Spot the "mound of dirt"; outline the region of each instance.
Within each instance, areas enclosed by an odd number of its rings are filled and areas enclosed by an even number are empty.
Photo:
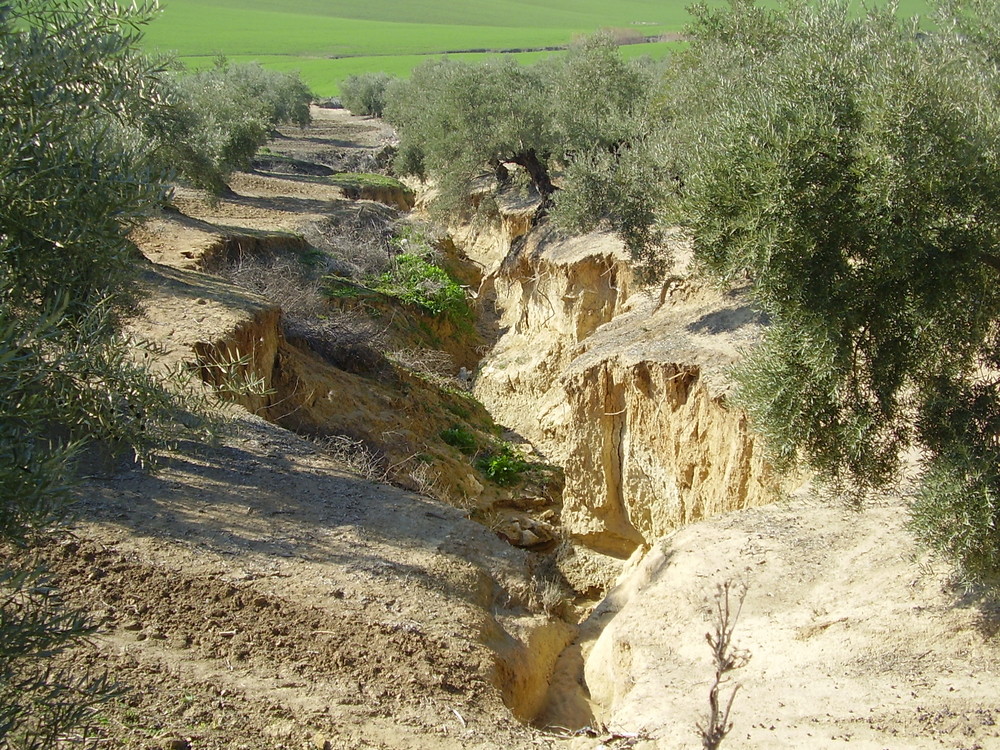
[[[922,556],[905,529],[906,503],[897,497],[859,511],[835,499],[820,499],[810,487],[785,502],[737,512],[689,526],[655,545],[629,580],[612,592],[583,629],[597,636],[586,643],[585,681],[599,720],[650,739],[635,747],[688,748],[697,744],[696,722],[706,719],[713,666],[705,635],[715,627],[716,587],[727,580],[748,587],[732,642],[750,657],[745,666],[730,673],[722,691],[724,701],[738,685],[732,716],[734,727],[724,746],[751,748],[857,747],[862,748],[1000,748],[1000,711],[996,699],[996,679],[1000,665],[1000,617],[995,602],[950,585],[946,571]]]

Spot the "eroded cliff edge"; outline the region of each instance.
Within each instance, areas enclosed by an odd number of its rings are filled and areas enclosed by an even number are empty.
[[[627,251],[615,236],[603,232],[571,238],[540,230],[514,240],[512,251],[500,261],[497,246],[504,238],[473,237],[462,249],[486,268],[483,295],[496,309],[499,339],[480,367],[473,392],[499,421],[515,429],[566,472],[562,517],[563,530],[576,544],[619,560],[686,523],[728,511],[762,504],[773,498],[774,478],[743,413],[728,403],[731,386],[726,373],[743,346],[753,345],[763,322],[738,291],[719,291],[695,280],[688,269],[687,247],[680,236],[674,238],[675,270],[666,288],[639,285]]]

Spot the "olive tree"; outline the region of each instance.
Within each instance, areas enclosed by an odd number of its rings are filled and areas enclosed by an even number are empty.
[[[473,192],[473,183],[484,173],[494,174],[504,181],[509,179],[508,164],[522,166],[537,191],[544,199],[553,193],[549,164],[553,149],[553,140],[545,112],[546,89],[538,70],[519,66],[513,60],[497,58],[477,66],[446,59],[426,63],[414,70],[409,80],[397,82],[390,90],[384,117],[399,131],[400,140],[396,166],[402,172],[436,179],[443,201],[450,207],[461,205]]]
[[[340,97],[343,105],[355,115],[381,117],[384,112],[386,93],[394,78],[387,73],[376,72],[349,76],[340,83]]]
[[[1000,27],[991,3],[960,4],[961,18],[945,13],[933,33],[920,33],[916,22],[899,20],[891,8],[855,15],[847,2],[823,0],[768,10],[749,0],[733,0],[726,9],[696,8],[689,50],[675,60],[665,85],[669,143],[682,176],[680,211],[692,234],[697,259],[718,278],[749,281],[755,300],[772,321],[763,341],[740,368],[742,399],[780,464],[803,460],[828,478],[863,492],[885,487],[899,476],[903,451],[919,447],[923,485],[913,509],[915,529],[926,542],[952,556],[972,578],[1000,572],[1000,200],[1000,80],[993,46]],[[974,38],[961,31],[972,24],[981,34]]]
[[[177,411],[177,403],[136,360],[133,343],[122,334],[123,322],[136,303],[137,253],[128,238],[129,229],[165,197],[166,187],[150,161],[150,117],[164,108],[159,68],[137,52],[142,26],[149,18],[153,6],[120,7],[106,0],[10,0],[0,3],[0,253],[0,747],[49,748],[65,738],[109,692],[108,680],[71,674],[52,666],[51,657],[89,632],[80,614],[63,612],[40,584],[42,574],[31,561],[30,548],[46,540],[67,513],[71,486],[88,447],[98,444],[110,455],[129,450],[141,459],[151,455]]]
[[[282,124],[305,126],[311,121],[309,106],[313,95],[297,75],[268,70],[255,63],[233,64],[221,58],[208,70],[169,75],[163,82],[169,105],[150,114],[147,129],[153,139],[152,151],[156,163],[174,168],[177,178],[216,193],[227,191],[227,180],[233,171],[250,168],[252,158],[267,141],[274,128]]]
[[[645,65],[624,60],[610,39],[596,36],[571,49],[564,57],[549,59],[531,66],[520,66],[509,58],[473,65],[446,60],[428,63],[416,69],[410,80],[397,82],[388,90],[385,116],[399,131],[400,141],[396,167],[402,172],[435,179],[440,191],[439,202],[452,211],[468,203],[470,196],[483,197],[483,177],[492,177],[494,189],[503,190],[519,173],[541,200],[539,217],[551,212],[562,226],[576,230],[590,229],[605,219],[635,247],[650,240],[658,179],[654,179],[656,148],[651,147],[646,116],[652,77]]]
[[[70,320],[85,317],[97,302],[119,309],[128,304],[132,249],[123,230],[148,206],[162,197],[164,190],[141,165],[147,143],[139,135],[147,109],[159,107],[160,98],[155,86],[156,67],[133,51],[144,16],[103,2],[94,4],[88,16],[70,1],[45,3],[21,0],[0,4],[0,108],[0,297],[7,312],[28,318],[62,299]]]

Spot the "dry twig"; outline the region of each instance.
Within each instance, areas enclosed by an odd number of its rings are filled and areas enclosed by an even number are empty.
[[[720,696],[723,684],[728,681],[728,673],[745,666],[750,658],[750,652],[733,646],[732,637],[747,591],[747,583],[728,581],[718,584],[713,604],[713,632],[706,633],[706,640],[712,652],[715,673],[709,696],[709,712],[706,720],[697,724],[704,750],[717,750],[733,726],[730,715],[739,685],[734,686],[724,704]]]

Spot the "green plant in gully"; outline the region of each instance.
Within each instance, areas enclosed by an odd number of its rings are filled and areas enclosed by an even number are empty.
[[[392,257],[389,270],[374,279],[371,285],[379,292],[418,306],[430,314],[445,316],[458,323],[469,320],[471,314],[464,289],[438,263],[437,253],[423,232],[410,228],[404,228],[391,242],[392,248],[398,253]]]
[[[529,469],[530,465],[517,449],[508,444],[504,443],[487,449],[476,460],[475,465],[491,481],[502,486],[509,486],[518,483],[524,473]]]
[[[419,255],[405,253],[394,257],[393,268],[380,277],[376,286],[378,291],[416,305],[435,315],[449,315],[459,317],[468,316],[468,308],[464,292],[459,284],[442,269]]]
[[[471,454],[475,452],[478,446],[478,442],[474,434],[467,428],[460,426],[453,426],[442,431],[440,435],[441,439],[447,444],[458,449],[462,452],[467,454]]]

